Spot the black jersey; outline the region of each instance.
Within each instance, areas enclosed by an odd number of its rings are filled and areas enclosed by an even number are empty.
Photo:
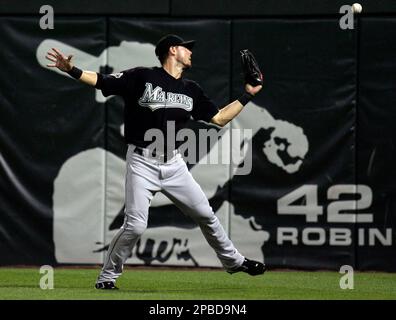
[[[195,82],[184,78],[176,79],[169,74],[162,68],[158,67],[148,68],[139,67],[121,72],[116,74],[108,75],[98,74],[98,80],[95,88],[101,89],[104,96],[114,95],[118,95],[122,96],[125,102],[124,114],[125,118],[125,137],[126,143],[136,145],[142,147],[146,147],[153,141],[145,141],[144,137],[147,130],[152,129],[160,129],[164,136],[166,145],[167,129],[174,127],[176,135],[179,130],[185,128],[187,122],[192,115],[194,120],[201,120],[209,122],[219,110],[215,104],[206,96],[200,86]],[[173,141],[172,144],[176,147],[183,142]]]

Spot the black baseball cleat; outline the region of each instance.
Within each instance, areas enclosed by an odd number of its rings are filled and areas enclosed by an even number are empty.
[[[227,271],[228,273],[232,274],[238,272],[244,272],[249,274],[250,275],[254,276],[263,274],[266,270],[265,264],[263,264],[263,263],[245,258],[245,259],[242,265],[236,269]]]
[[[95,284],[95,288],[97,289],[108,290],[117,290],[118,288],[116,287],[114,282],[108,281],[106,282],[99,282]]]

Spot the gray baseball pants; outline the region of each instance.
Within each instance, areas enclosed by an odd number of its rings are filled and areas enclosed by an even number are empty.
[[[180,154],[175,152],[173,158],[165,162],[149,155],[149,150],[141,155],[134,152],[135,146],[129,144],[126,159],[127,170],[126,174],[125,197],[125,217],[123,225],[113,239],[110,245],[100,274],[97,282],[114,281],[121,275],[125,261],[129,258],[134,246],[147,227],[148,215],[150,203],[155,193],[159,191],[163,193],[182,211],[197,223],[210,246],[214,249],[225,270],[231,270],[242,265],[244,258],[233,245],[213,211],[204,193],[189,171],[186,164]]]

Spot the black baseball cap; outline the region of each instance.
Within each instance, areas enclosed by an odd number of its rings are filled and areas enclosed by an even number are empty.
[[[186,41],[182,38],[176,35],[172,34],[168,34],[161,38],[158,42],[155,49],[155,54],[159,57],[161,57],[168,52],[169,48],[173,46],[183,46],[189,49],[190,50],[194,47],[195,41],[196,40],[192,40]]]

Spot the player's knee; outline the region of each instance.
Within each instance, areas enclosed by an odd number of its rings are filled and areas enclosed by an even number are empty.
[[[134,225],[132,229],[130,230],[137,236],[141,236],[145,231],[147,227],[147,223],[139,223],[135,225]]]
[[[198,213],[195,218],[195,219],[200,225],[203,224],[205,225],[212,224],[216,223],[218,220],[216,216],[213,212],[209,206],[209,208],[210,210],[205,209],[207,210],[198,211]]]
[[[125,220],[124,225],[124,229],[130,233],[134,234],[136,236],[140,236],[144,233],[147,228],[147,221],[140,220],[127,217]]]
[[[130,233],[134,235],[135,236],[141,236],[145,231],[147,227],[147,224],[145,223],[137,223],[132,226],[128,226],[126,230]]]
[[[202,221],[206,221],[206,222],[210,220],[215,216],[213,210],[209,204],[208,200],[205,197],[201,202],[195,205],[191,208],[191,215],[193,219],[199,222]]]

